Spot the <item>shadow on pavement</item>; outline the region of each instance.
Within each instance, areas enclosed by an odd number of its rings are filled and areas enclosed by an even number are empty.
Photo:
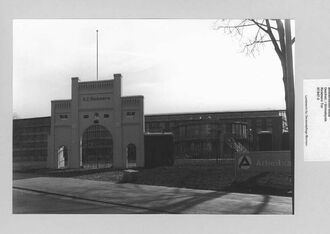
[[[269,202],[270,200],[270,196],[268,195],[264,195],[263,198],[263,202],[259,205],[257,206],[254,212],[254,214],[257,214],[262,213],[262,212],[265,208]]]
[[[227,194],[227,193],[222,192],[218,192],[214,191],[214,192],[207,193],[200,196],[191,197],[187,199],[185,199],[181,201],[175,202],[167,205],[159,206],[155,207],[155,209],[160,210],[164,210],[177,213],[182,213],[185,211],[189,210],[189,209],[205,202],[211,200],[222,197],[223,196]]]
[[[256,175],[245,180],[238,181],[234,181],[231,185],[224,187],[224,191],[232,192],[247,193],[258,194],[267,195],[272,194],[270,195],[287,196],[292,196],[292,194],[290,194],[290,189],[284,187],[280,187],[268,186],[267,183],[260,183],[259,180],[264,178],[265,177],[270,173],[268,172],[264,172]]]

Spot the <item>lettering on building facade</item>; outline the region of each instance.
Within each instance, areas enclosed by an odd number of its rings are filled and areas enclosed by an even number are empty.
[[[291,166],[291,162],[288,160],[257,160],[256,165],[256,166],[265,167],[289,167]]]

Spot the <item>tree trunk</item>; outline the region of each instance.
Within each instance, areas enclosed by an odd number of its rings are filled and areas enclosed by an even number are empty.
[[[289,144],[291,165],[292,193],[292,212],[294,215],[294,150],[294,117],[295,119],[294,110],[294,78],[293,69],[292,48],[291,35],[290,20],[285,20],[285,28],[281,22],[278,22],[279,35],[281,39],[281,49],[282,53],[277,53],[281,63],[283,75],[283,80],[285,91],[286,114],[287,120],[288,129],[289,137]]]
[[[285,35],[287,47],[286,52],[287,77],[287,90],[288,94],[287,107],[288,127],[289,131],[289,144],[291,152],[291,160],[292,186],[293,184],[292,193],[292,212],[294,215],[294,178],[295,172],[294,167],[295,163],[294,159],[295,159],[294,155],[295,151],[294,137],[295,127],[294,125],[295,121],[294,122],[295,116],[295,102],[294,83],[293,64],[292,51],[291,28],[289,19],[285,19]]]

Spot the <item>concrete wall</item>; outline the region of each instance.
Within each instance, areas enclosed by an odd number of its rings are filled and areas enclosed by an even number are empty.
[[[234,160],[232,159],[219,160],[219,162],[218,163],[216,159],[175,159],[174,164],[175,165],[193,165],[197,166],[202,165],[232,165],[234,162]]]
[[[291,172],[291,168],[290,151],[256,151],[242,154],[236,154],[234,158],[220,159],[219,165],[232,165],[236,164],[238,171],[246,171],[269,172],[282,172],[289,173]],[[217,165],[216,159],[175,159],[175,165]],[[240,159],[241,161],[243,156],[247,156],[250,163],[250,165],[246,167],[239,168]]]
[[[291,164],[290,151],[254,151],[256,152],[252,152],[240,154],[236,154],[237,164],[238,170],[244,171],[276,172],[291,172]],[[243,158],[243,157],[247,157],[248,161],[249,161],[248,165],[244,167],[239,167],[240,163]]]

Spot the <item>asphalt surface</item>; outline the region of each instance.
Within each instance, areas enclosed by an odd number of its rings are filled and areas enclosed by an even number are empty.
[[[13,214],[145,214],[160,213],[151,210],[140,208],[136,208],[119,205],[109,204],[101,202],[94,202],[88,201],[81,199],[76,199],[64,196],[46,194],[37,192],[18,189],[13,189]]]
[[[14,193],[13,208],[15,213],[23,212],[30,213],[116,213],[163,213],[186,214],[291,214],[292,209],[290,197],[250,194],[232,193],[209,190],[202,190],[159,186],[141,185],[125,183],[121,184],[101,181],[97,181],[69,178],[41,177],[16,180],[13,183],[14,191],[17,189],[41,193],[28,196],[24,196],[22,191]],[[51,201],[48,199],[54,199],[54,203],[50,205]],[[97,202],[92,204],[85,202]]]

